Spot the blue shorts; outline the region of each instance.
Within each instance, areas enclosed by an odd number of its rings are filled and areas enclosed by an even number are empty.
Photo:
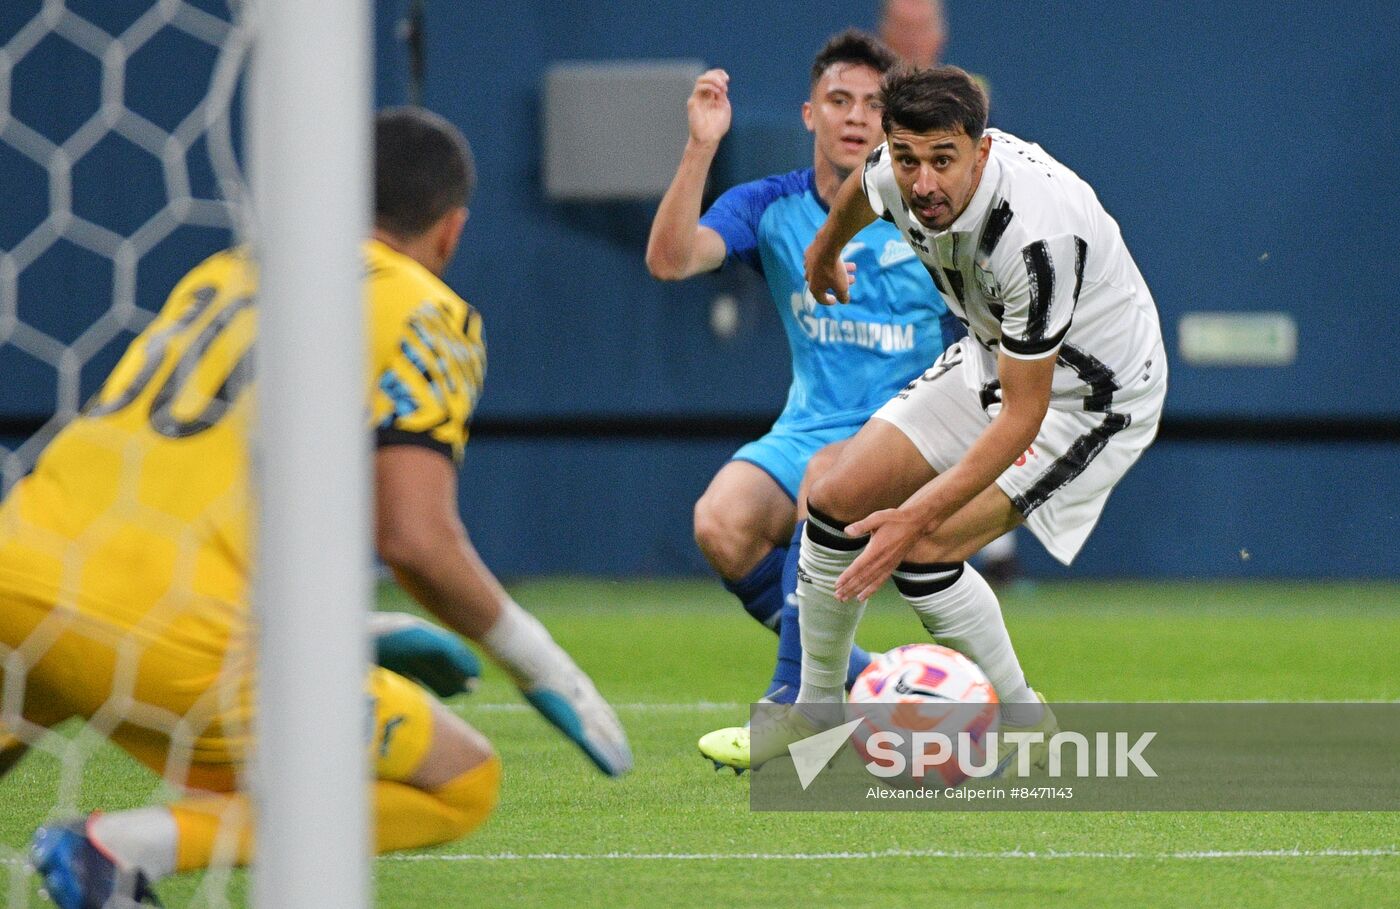
[[[795,503],[799,488],[808,463],[815,452],[829,444],[851,438],[863,424],[854,424],[800,431],[777,427],[764,436],[741,447],[730,459],[752,463],[770,475]]]

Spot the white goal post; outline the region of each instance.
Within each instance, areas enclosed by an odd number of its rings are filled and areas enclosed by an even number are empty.
[[[0,0],[0,272],[0,365],[9,369],[0,419],[0,495],[29,472],[41,450],[73,419],[123,346],[151,324],[176,279],[230,239],[252,245],[260,272],[251,482],[257,502],[251,589],[258,631],[257,710],[252,767],[238,779],[253,799],[256,840],[250,902],[259,909],[365,909],[370,904],[369,737],[367,612],[372,601],[370,432],[367,423],[363,244],[370,224],[373,6],[366,0]],[[164,627],[189,598],[168,595],[196,574],[197,534],[161,505],[142,500],[145,449],[120,435],[84,437],[120,490],[70,538],[36,525],[34,548],[64,576],[40,626],[0,645],[0,734],[10,756],[34,752],[5,782],[33,788],[5,810],[28,814],[22,826],[67,822],[92,810],[85,788],[95,762],[124,761],[105,745],[120,727],[169,738],[158,801],[190,784],[192,735],[207,727],[209,703],[243,696],[242,637],[203,701],[181,710],[145,698],[137,681],[148,631]],[[149,582],[156,592],[139,635],[80,627],[82,578],[99,551],[132,558],[114,539],[134,527],[132,538],[167,553],[174,566]],[[25,713],[32,671],[63,635],[98,642],[114,651],[110,689],[81,730],[62,723],[57,732]],[[229,909],[235,827],[226,816],[213,859],[189,905]],[[0,844],[0,907],[34,905],[36,881],[23,844]],[[243,702],[236,705],[221,733],[242,744]],[[233,134],[240,86],[245,107],[241,149]]]
[[[368,658],[366,614],[372,595],[370,524],[370,444],[365,422],[365,362],[362,245],[369,228],[371,168],[371,9],[366,0],[258,0],[249,7],[255,38],[251,72],[249,158],[256,215],[255,244],[260,264],[259,326],[255,360],[258,413],[254,465],[260,504],[254,596],[259,619],[258,749],[252,772],[257,831],[253,892],[256,909],[363,909],[369,904],[369,833],[364,679]]]

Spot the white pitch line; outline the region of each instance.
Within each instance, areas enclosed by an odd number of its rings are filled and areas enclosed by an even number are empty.
[[[1050,860],[1081,859],[1139,860],[1199,860],[1222,859],[1400,857],[1400,849],[1389,848],[1346,850],[1339,849],[1223,850],[1163,852],[1028,851],[1024,850],[989,851],[905,850],[896,849],[875,851],[813,853],[537,853],[435,854],[381,855],[380,861],[417,862],[586,861],[718,861],[730,860],[801,861],[865,860],[891,858],[968,859],[1027,859]]]
[[[747,703],[729,702],[698,701],[681,703],[645,702],[612,704],[613,708],[619,712],[692,712],[737,710],[749,707]],[[473,703],[469,700],[456,705],[464,715],[476,712],[497,712],[501,713],[534,712],[535,708],[528,704],[520,702]]]
[[[654,713],[672,713],[746,710],[750,705],[746,702],[721,702],[700,700],[693,702],[638,702],[613,704],[614,709],[620,712]],[[1132,702],[1133,705],[1168,704],[1379,704],[1400,703],[1392,700],[1313,700],[1307,701],[1257,700],[1214,701],[1208,700],[1185,700]],[[523,702],[475,702],[467,700],[453,705],[464,714],[475,712],[500,713],[533,712],[534,708]],[[1108,702],[1062,702],[1095,704]],[[1120,702],[1117,706],[1122,706],[1128,702]]]
[[[992,851],[924,850],[891,850],[814,853],[638,853],[619,852],[599,853],[517,853],[455,854],[391,854],[378,857],[380,862],[498,862],[521,861],[716,861],[739,860],[777,861],[835,861],[910,858],[978,860],[1024,859],[1043,860],[1139,860],[1153,861],[1179,860],[1400,857],[1400,848],[1346,849],[1214,850],[1146,853],[1142,852],[1045,851],[1012,850]],[[28,866],[27,859],[17,856],[0,857],[0,866]]]

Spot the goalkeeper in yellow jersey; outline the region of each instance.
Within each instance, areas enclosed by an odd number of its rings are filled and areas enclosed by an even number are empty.
[[[252,849],[243,771],[249,755],[254,637],[248,600],[252,519],[248,442],[252,400],[249,365],[256,310],[256,277],[243,251],[234,248],[207,259],[179,282],[160,314],[130,347],[87,410],[55,437],[34,468],[0,507],[0,664],[6,733],[0,768],[8,767],[42,729],[72,717],[84,717],[151,769],[189,788],[190,796],[165,806],[102,814],[39,829],[32,857],[51,898],[65,909],[129,905],[153,899],[152,884],[170,873],[204,867],[216,858],[246,862]],[[376,119],[375,230],[365,247],[370,345],[369,414],[377,445],[374,465],[376,549],[404,587],[452,630],[476,641],[515,680],[530,703],[578,744],[603,772],[619,776],[632,766],[625,733],[593,684],[537,621],[515,604],[478,557],[457,515],[457,472],[486,365],[480,316],[439,279],[459,242],[475,177],[469,147],[449,123],[418,108],[386,111]],[[461,837],[486,819],[497,801],[501,765],[487,741],[405,673],[449,694],[475,673],[474,658],[456,638],[418,619],[378,617],[380,666],[370,670],[366,688],[375,712],[371,755],[378,850],[428,846]],[[346,300],[346,318],[356,317],[357,303]]]

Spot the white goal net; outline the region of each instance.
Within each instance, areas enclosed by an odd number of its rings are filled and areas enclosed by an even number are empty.
[[[273,162],[281,152],[265,139],[240,140],[245,119],[279,130],[327,98],[316,68],[324,9],[302,0],[5,0],[0,5],[0,367],[0,489],[7,492],[32,469],[43,448],[84,408],[132,339],[152,322],[178,280],[209,254],[238,242],[256,241],[264,279],[259,309],[272,309],[287,257],[327,258],[285,228],[297,211],[315,211],[324,201],[287,192],[283,213],[256,210],[244,164],[251,160],[273,187],[298,178]],[[116,654],[111,686],[87,724],[62,722],[54,732],[24,716],[29,672],[80,622],[85,565],[121,527],[135,526],[172,550],[171,590],[189,582],[194,549],[181,526],[142,501],[140,452],[106,451],[117,462],[118,490],[75,538],[33,535],[36,558],[57,564],[57,604],[15,647],[0,642],[0,743],[29,749],[0,782],[0,899],[9,907],[45,906],[26,860],[30,834],[45,822],[163,801],[189,784],[188,718],[142,700],[137,689],[140,635],[105,642]],[[231,869],[233,843],[218,847],[212,870],[172,881],[167,906],[243,906],[280,888],[253,884]],[[304,594],[310,573],[329,574],[323,553],[358,555],[358,537],[339,549],[333,540],[258,581],[257,596],[283,599]],[[160,780],[106,740],[127,727],[146,727],[169,736],[173,747]],[[343,626],[369,583],[353,576],[346,587],[322,587],[350,612],[289,626],[299,635],[317,620]],[[260,519],[264,538],[307,540],[281,517],[299,508],[294,501],[266,507]],[[254,782],[254,800],[274,803],[259,815],[302,809],[298,800]],[[351,872],[349,888],[321,888],[342,907],[358,906],[363,873]],[[255,462],[297,463],[295,438],[275,450],[261,442]],[[350,685],[340,729],[360,726],[361,694]],[[158,629],[179,608],[158,600],[145,622]],[[283,76],[251,73],[255,56],[281,62]],[[354,845],[363,850],[362,820],[352,816],[341,824]],[[268,259],[260,247],[280,226],[286,247]],[[284,667],[264,666],[259,673],[303,689]],[[280,466],[267,472],[280,490],[299,485]],[[284,67],[300,41],[307,65],[299,72]],[[356,381],[346,383],[346,406],[360,419]],[[338,3],[334,16],[354,19],[368,7]],[[279,709],[261,732],[278,735],[288,716]],[[289,905],[325,905],[281,886]],[[362,779],[361,766],[351,759],[338,781]],[[369,96],[348,90],[353,116]],[[285,699],[291,716],[303,709],[294,690]],[[359,650],[331,659],[355,668]],[[333,108],[326,120],[334,127],[347,119]],[[363,512],[364,500],[350,494],[347,507]],[[288,760],[281,745],[263,762]],[[226,687],[215,684],[208,698],[229,697]],[[269,27],[284,30],[267,50]],[[352,796],[346,803],[351,814],[363,805]],[[331,285],[354,289],[355,276]],[[287,110],[268,114],[283,95]],[[309,797],[326,801],[311,780]],[[332,64],[328,78],[346,81]],[[346,649],[343,635],[328,645]],[[245,96],[256,102],[245,117]],[[352,206],[365,198],[351,191]]]
[[[227,3],[135,2],[90,3],[93,19],[60,2],[7,3],[0,31],[0,173],[10,188],[0,261],[0,365],[35,383],[7,397],[4,421],[11,429],[0,475],[6,490],[30,468],[46,441],[75,415],[102,376],[85,367],[103,354],[108,368],[120,346],[148,323],[183,270],[177,261],[142,270],[143,259],[163,245],[191,254],[225,245],[246,222],[246,189],[235,154],[234,101],[250,47],[250,32]],[[214,240],[178,242],[183,227],[212,229]],[[70,290],[102,290],[98,301],[66,298]]]

